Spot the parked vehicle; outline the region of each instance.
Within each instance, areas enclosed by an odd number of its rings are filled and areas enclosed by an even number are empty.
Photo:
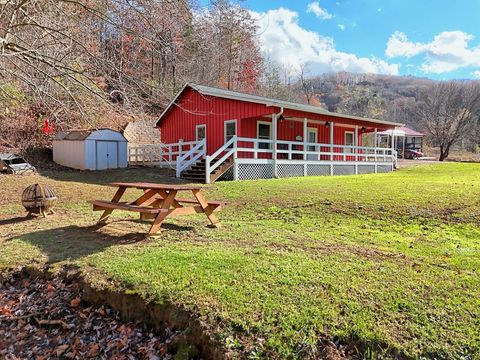
[[[413,149],[405,149],[404,156],[405,159],[417,159],[422,157],[425,155],[421,152]]]
[[[36,168],[30,164],[24,159],[19,155],[11,153],[0,153],[0,172],[10,174],[24,174],[36,172]]]

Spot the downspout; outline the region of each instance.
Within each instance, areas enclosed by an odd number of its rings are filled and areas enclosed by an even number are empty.
[[[278,178],[277,165],[277,147],[278,127],[278,118],[283,115],[284,111],[284,107],[280,107],[280,112],[272,115],[273,119],[272,118],[273,126],[273,155],[272,153],[273,162],[274,178]]]

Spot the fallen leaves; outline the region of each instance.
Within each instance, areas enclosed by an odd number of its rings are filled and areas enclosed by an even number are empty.
[[[0,283],[0,358],[15,359],[48,359],[52,358],[73,359],[169,359],[173,357],[167,353],[168,346],[180,334],[167,329],[161,334],[153,333],[139,324],[122,322],[117,314],[105,305],[97,308],[83,306],[81,286],[76,282],[57,277],[49,280],[41,279],[17,279],[13,277]]]
[[[80,306],[79,305],[81,300],[79,299],[81,298],[75,298],[70,301],[70,305],[72,308]]]

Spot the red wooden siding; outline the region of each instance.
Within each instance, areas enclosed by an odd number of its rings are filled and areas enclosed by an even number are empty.
[[[161,132],[161,139],[163,143],[176,143],[180,141],[195,141],[196,125],[206,124],[207,154],[211,154],[224,144],[224,121],[237,119],[237,133],[240,137],[257,138],[257,121],[271,121],[271,114],[280,112],[279,108],[243,101],[222,98],[202,95],[197,91],[187,87],[177,101],[177,105],[172,106],[168,113],[164,116],[159,125]],[[284,117],[289,118],[295,117],[300,119],[307,118],[311,120],[334,123],[334,144],[344,145],[345,131],[355,131],[352,126],[359,125],[359,135],[358,144],[362,145],[362,135],[360,129],[365,126],[369,132],[376,128],[381,131],[393,128],[392,126],[334,116],[316,114],[293,110],[285,109]],[[278,122],[278,140],[295,141],[297,136],[301,136],[303,142],[303,122],[286,119]],[[330,130],[326,125],[308,123],[308,127],[314,127],[318,129],[318,143],[330,144]],[[322,151],[329,151],[329,148],[322,148]],[[302,150],[301,144],[297,150]],[[334,151],[341,152],[339,148]]]
[[[188,88],[181,97],[178,106],[174,106],[160,124],[161,136],[162,143],[176,143],[181,139],[184,141],[195,141],[196,126],[202,124],[206,124],[207,149],[207,153],[211,154],[224,144],[224,121],[237,119],[237,132],[239,132],[241,125],[240,119],[266,115],[272,113],[273,109],[263,105],[241,101],[204,96],[197,92]]]

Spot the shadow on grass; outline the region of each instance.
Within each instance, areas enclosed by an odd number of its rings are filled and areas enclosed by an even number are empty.
[[[110,221],[106,226],[102,224],[98,224],[90,226],[81,226],[73,225],[57,228],[37,231],[15,236],[7,240],[19,239],[28,242],[38,248],[44,255],[48,257],[48,263],[52,264],[67,260],[75,260],[102,251],[111,246],[125,245],[138,243],[149,241],[149,237],[144,232],[147,228],[141,229],[131,223],[139,223],[140,221],[119,221]],[[193,227],[185,226],[179,226],[172,224],[163,224],[162,228],[167,231],[191,231]],[[13,221],[17,219],[9,219]],[[157,235],[161,236],[161,232]]]
[[[103,171],[94,171],[67,169],[59,171],[45,170],[40,170],[39,174],[44,177],[49,178],[53,180],[65,182],[77,182],[100,185],[105,185],[112,182],[142,182],[163,183],[172,184],[185,183],[185,181],[175,177],[175,173],[172,169],[168,169],[149,167],[130,167],[123,169],[111,169]]]
[[[0,226],[16,224],[18,224],[31,220],[35,219],[35,217],[31,215],[26,215],[24,216],[23,216],[11,218],[0,220]]]

